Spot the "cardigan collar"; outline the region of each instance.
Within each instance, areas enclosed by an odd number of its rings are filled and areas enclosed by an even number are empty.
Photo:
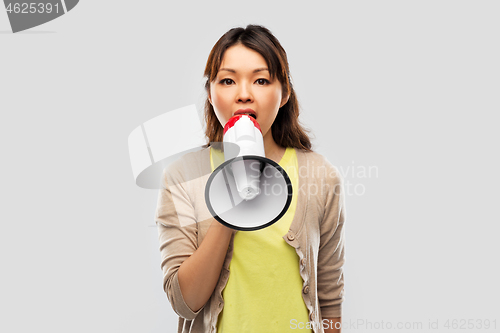
[[[305,219],[309,198],[307,193],[308,183],[307,172],[305,176],[303,175],[304,173],[300,171],[307,166],[307,155],[304,151],[294,148],[297,157],[298,171],[298,187],[296,190],[294,187],[293,191],[297,191],[298,197],[295,213],[288,232],[282,237],[287,243],[296,248],[300,245],[298,242],[297,237],[302,231]]]

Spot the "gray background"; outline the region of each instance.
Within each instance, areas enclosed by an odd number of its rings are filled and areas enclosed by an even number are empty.
[[[401,329],[406,332],[427,332],[428,320],[438,320],[443,332],[446,319],[495,319],[500,331],[498,245],[498,124],[500,76],[498,1],[349,1],[335,3],[271,1],[175,3],[155,1],[85,1],[57,20],[13,36],[4,10],[0,10],[1,209],[0,254],[1,264],[0,303],[2,316],[0,332],[175,332],[177,320],[162,289],[157,233],[153,223],[157,192],[135,187],[128,155],[127,136],[135,127],[159,114],[194,103],[201,106],[204,98],[202,73],[209,51],[218,38],[231,27],[253,23],[264,24],[280,39],[288,54],[293,79],[303,111],[301,120],[313,131],[315,148],[345,172],[345,180],[365,193],[347,195],[347,244],[345,320],[368,320],[372,322],[423,322],[423,330]],[[379,173],[364,177],[350,173],[375,165]],[[346,332],[383,331],[351,326]],[[495,330],[473,329],[467,332],[490,332]]]

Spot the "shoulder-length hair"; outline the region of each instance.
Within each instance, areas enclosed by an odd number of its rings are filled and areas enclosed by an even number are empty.
[[[287,54],[277,39],[267,28],[256,25],[249,25],[245,28],[234,28],[225,33],[217,42],[212,49],[208,58],[204,74],[206,78],[205,88],[208,95],[210,91],[210,83],[214,81],[217,75],[225,52],[229,47],[240,44],[259,53],[266,60],[271,78],[277,78],[281,84],[283,97],[289,95],[287,103],[281,107],[271,128],[273,139],[280,147],[291,147],[311,151],[311,142],[306,130],[299,122],[299,104],[291,82]],[[205,115],[206,127],[205,134],[208,141],[205,147],[209,146],[211,142],[223,142],[223,127],[217,119],[214,109],[207,96],[205,103]]]

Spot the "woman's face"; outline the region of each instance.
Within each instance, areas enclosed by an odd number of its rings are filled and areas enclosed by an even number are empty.
[[[261,128],[263,136],[265,137],[271,127],[278,113],[278,109],[287,102],[288,96],[283,97],[281,83],[276,79],[272,80],[265,60],[259,53],[240,44],[231,47],[226,50],[222,59],[221,66],[215,79],[210,85],[209,99],[214,109],[219,122],[224,126],[229,119],[237,113],[250,113],[254,115]]]

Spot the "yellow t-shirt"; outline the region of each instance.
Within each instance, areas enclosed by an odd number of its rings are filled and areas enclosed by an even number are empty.
[[[302,322],[306,324],[309,320],[308,311],[302,297],[302,288],[303,282],[299,272],[299,259],[294,248],[288,245],[282,237],[287,233],[295,213],[298,187],[298,164],[295,149],[288,147],[279,164],[287,173],[292,183],[293,191],[292,200],[289,208],[281,219],[269,227],[254,231],[240,231],[235,234],[234,241],[233,255],[229,268],[230,272],[227,284],[222,294],[224,299],[224,306],[217,323],[217,332],[227,333],[238,332],[273,332],[277,333],[294,331],[292,323]],[[214,171],[212,153],[211,149],[211,164]],[[309,330],[301,330],[301,332],[313,332]]]

